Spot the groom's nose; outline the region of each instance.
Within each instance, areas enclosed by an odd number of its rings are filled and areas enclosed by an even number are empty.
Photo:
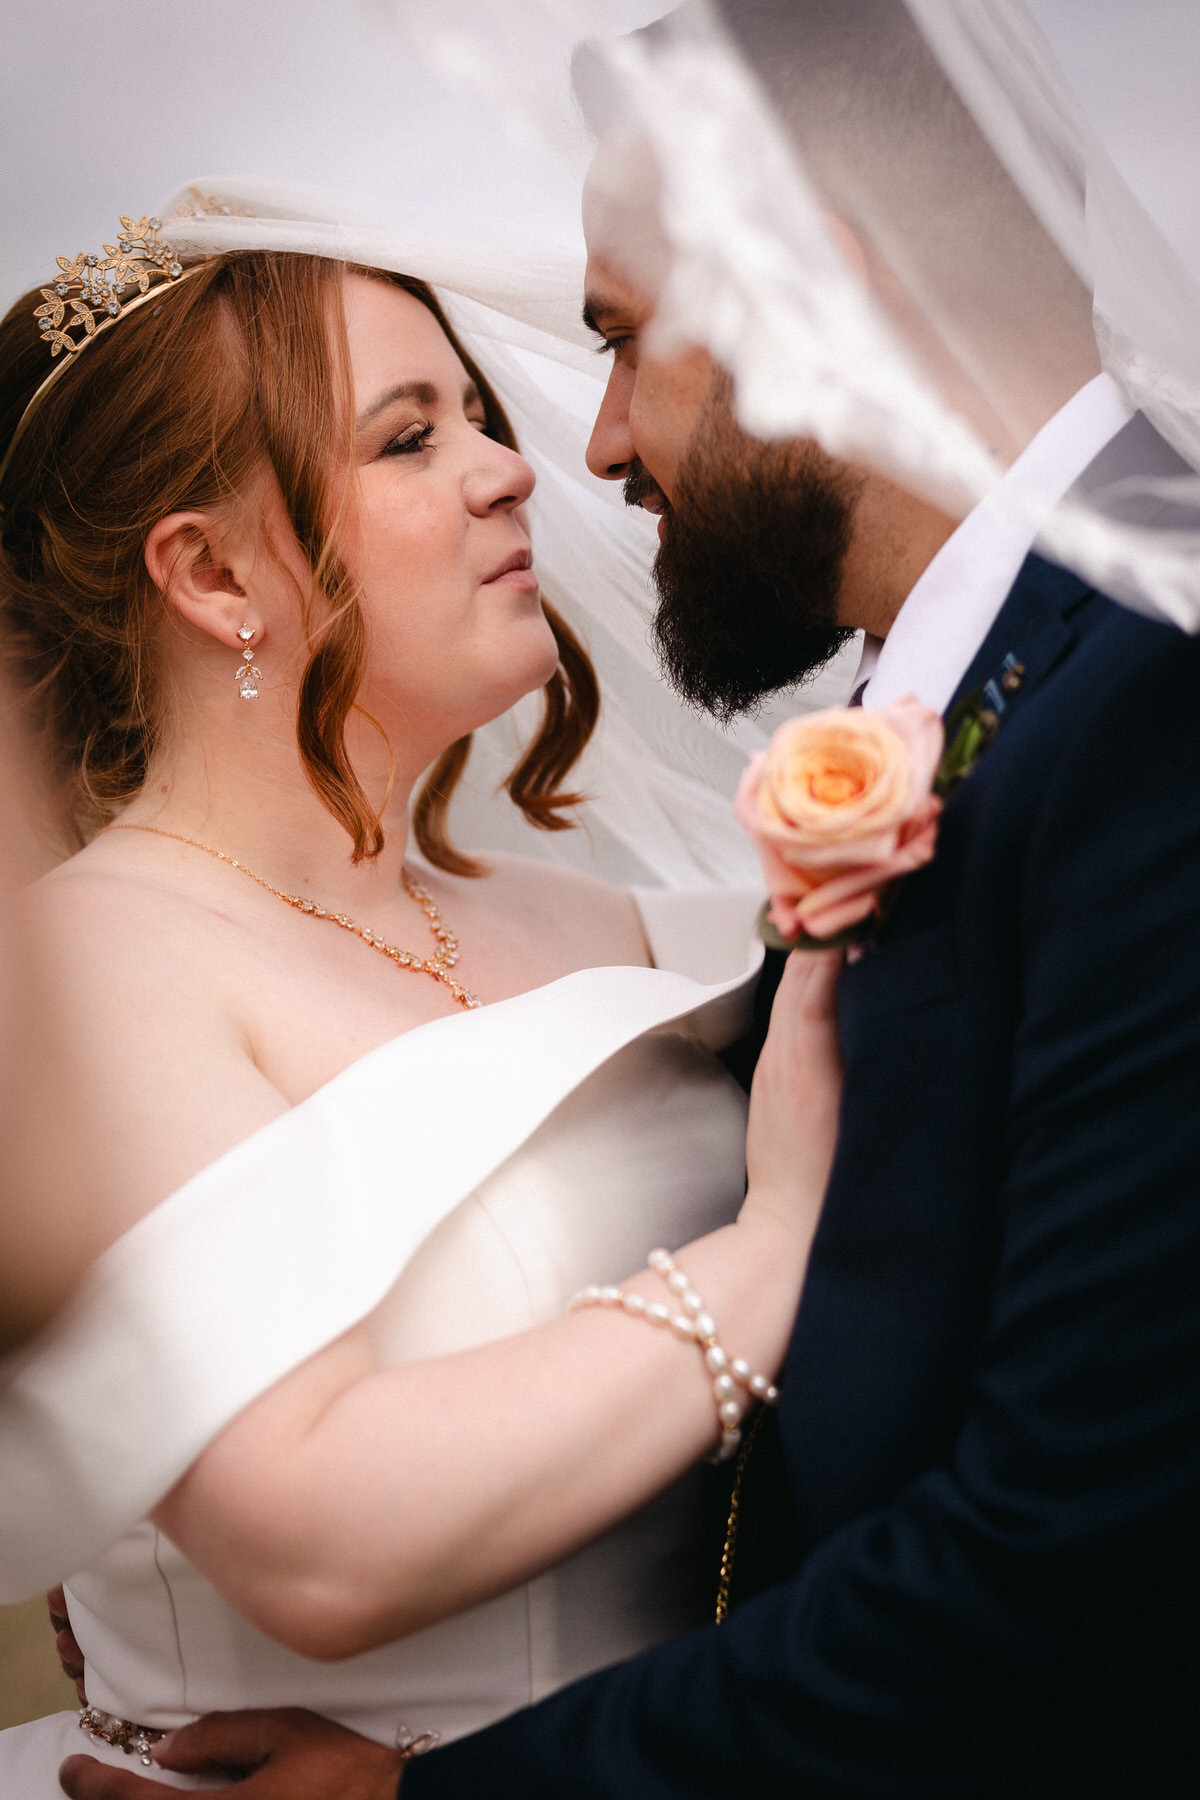
[[[603,399],[593,427],[586,454],[587,467],[595,475],[606,480],[624,480],[635,459],[629,424],[630,408],[635,371],[615,361],[610,371]]]

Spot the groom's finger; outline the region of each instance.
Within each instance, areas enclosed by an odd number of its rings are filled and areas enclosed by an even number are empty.
[[[73,1800],[178,1800],[179,1789],[167,1786],[126,1769],[114,1768],[86,1755],[76,1755],[68,1758],[59,1769],[60,1788]]]
[[[390,1756],[389,1751],[327,1719],[298,1707],[214,1712],[172,1732],[154,1749],[154,1761],[161,1767],[188,1774],[220,1772],[244,1777],[273,1763],[310,1763],[339,1755],[352,1756],[360,1745],[381,1757]]]
[[[153,1749],[154,1760],[159,1766],[187,1774],[221,1773],[243,1775],[262,1766],[282,1747],[304,1733],[304,1723],[315,1716],[298,1709],[215,1712],[175,1730]]]
[[[300,1708],[214,1713],[174,1732],[155,1749],[155,1759],[164,1769],[200,1775],[222,1773],[235,1775],[247,1800],[344,1800],[394,1800],[404,1761],[398,1752]],[[139,1793],[130,1795],[129,1800],[142,1800]]]

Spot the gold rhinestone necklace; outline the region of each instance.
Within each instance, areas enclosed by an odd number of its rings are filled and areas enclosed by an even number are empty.
[[[195,847],[248,877],[281,901],[306,915],[325,920],[353,934],[401,968],[428,975],[446,987],[457,1003],[465,1009],[479,1009],[483,1003],[448,972],[459,960],[460,951],[457,938],[445,925],[432,896],[402,868],[401,877],[405,892],[417,903],[426,917],[438,948],[432,956],[423,958],[391,944],[370,929],[360,925],[345,913],[332,912],[310,899],[281,890],[236,859],[217,849],[185,835],[146,825],[118,823],[105,827],[105,831],[138,831],[170,839]]]

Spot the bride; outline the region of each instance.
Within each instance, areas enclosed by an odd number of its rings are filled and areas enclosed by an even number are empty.
[[[112,277],[83,259],[0,324],[4,625],[81,849],[40,884],[41,914],[102,1118],[89,1154],[106,1171],[108,1247],[81,1297],[50,1335],[8,1366],[0,1404],[3,1590],[12,1599],[66,1576],[72,1625],[86,1656],[93,1754],[148,1763],[154,1736],[212,1708],[304,1704],[379,1740],[470,1731],[584,1673],[711,1616],[705,1453],[729,1452],[783,1357],[832,1154],[837,1095],[830,1052],[830,958],[793,964],[757,1081],[746,1158],[744,1098],[712,1053],[745,1031],[755,968],[661,967],[679,926],[596,879],[512,857],[472,860],[450,844],[445,809],[473,730],[543,687],[546,721],[509,781],[517,805],[552,829],[576,797],[562,788],[596,712],[587,657],[539,595],[524,509],[533,483],[495,396],[422,282],[313,256],[241,251],[182,267],[147,221],[124,221]],[[66,1713],[0,1736],[2,1791],[47,1800],[78,1735]],[[634,1274],[655,1242],[684,1246],[671,1262]]]

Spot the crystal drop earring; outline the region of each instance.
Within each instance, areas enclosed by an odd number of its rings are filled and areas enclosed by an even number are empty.
[[[253,664],[252,642],[256,634],[253,628],[243,624],[237,634],[243,645],[241,653],[244,660],[236,672],[236,679],[240,682],[240,696],[246,700],[252,700],[258,696],[259,690],[257,684],[262,678],[262,671]]]

